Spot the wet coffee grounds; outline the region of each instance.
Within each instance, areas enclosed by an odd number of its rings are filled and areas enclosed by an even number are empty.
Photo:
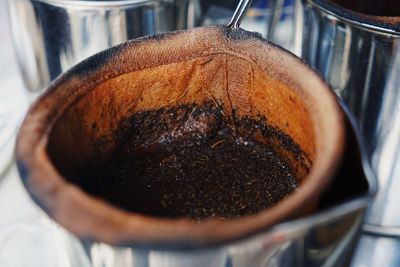
[[[214,103],[207,103],[201,106],[191,105],[140,112],[121,123],[120,128],[115,137],[120,144],[111,157],[108,166],[86,175],[81,186],[90,193],[126,210],[149,215],[173,218],[186,217],[199,220],[207,217],[228,218],[251,215],[274,205],[296,189],[298,185],[294,172],[285,159],[281,157],[268,144],[256,140],[254,131],[265,132],[267,126],[258,120],[225,115]]]

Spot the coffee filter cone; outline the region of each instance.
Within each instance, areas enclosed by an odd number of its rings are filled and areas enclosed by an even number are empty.
[[[79,64],[56,80],[49,89],[31,108],[20,131],[17,148],[18,165],[26,172],[25,184],[36,201],[57,221],[78,236],[114,244],[139,244],[196,246],[236,239],[267,228],[286,219],[305,215],[316,205],[318,197],[333,176],[341,157],[345,141],[342,113],[333,94],[319,76],[295,56],[267,42],[255,34],[242,30],[217,26],[170,33],[133,40],[96,55]],[[255,134],[260,141],[274,147],[276,151],[291,164],[301,185],[295,192],[273,207],[254,215],[242,218],[222,221],[210,219],[199,224],[187,219],[165,219],[124,211],[86,193],[76,186],[71,174],[95,169],[106,164],[115,150],[124,140],[118,137],[118,131],[127,119],[140,112],[191,105],[203,106],[208,103],[214,104],[225,117],[231,117],[262,119],[276,134],[267,137]],[[206,126],[212,122],[205,118],[203,122]]]

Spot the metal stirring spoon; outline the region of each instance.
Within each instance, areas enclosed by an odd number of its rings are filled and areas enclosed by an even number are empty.
[[[240,0],[236,9],[232,17],[230,22],[227,25],[227,27],[232,28],[239,28],[242,21],[248,9],[252,2],[252,0]]]

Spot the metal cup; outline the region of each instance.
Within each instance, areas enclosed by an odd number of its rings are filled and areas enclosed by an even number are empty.
[[[26,88],[31,92],[37,93],[46,87],[53,79],[76,63],[95,53],[126,40],[170,30],[185,29],[196,25],[198,11],[197,0],[122,0],[118,1],[60,0],[8,0],[8,7],[16,55]]]
[[[377,173],[380,185],[380,192],[369,212],[366,229],[377,232],[384,231],[384,227],[398,227],[390,229],[391,234],[400,235],[400,220],[398,204],[400,200],[398,192],[400,188],[399,169],[400,157],[400,51],[400,17],[388,17],[368,15],[351,10],[324,0],[304,0],[303,5],[303,35],[302,56],[314,67],[319,71],[339,96],[343,98],[358,120],[362,133],[366,139],[368,155],[374,169]]]

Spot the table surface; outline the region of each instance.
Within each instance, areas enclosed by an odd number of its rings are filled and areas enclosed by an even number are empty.
[[[54,245],[54,227],[50,224],[46,215],[34,204],[25,190],[19,178],[18,172],[14,160],[9,160],[13,156],[16,128],[14,126],[14,132],[8,142],[8,146],[2,146],[0,141],[0,162],[8,163],[8,167],[0,173],[0,267],[59,267],[66,266],[58,258],[58,247]],[[0,121],[2,110],[11,110],[13,115],[11,124],[16,125],[21,121],[28,105],[23,86],[14,57],[6,15],[6,9],[5,0],[0,0],[0,35],[2,39],[0,43]],[[363,236],[353,262],[352,266],[362,267],[375,266],[400,266],[400,252],[400,240],[380,237]]]

